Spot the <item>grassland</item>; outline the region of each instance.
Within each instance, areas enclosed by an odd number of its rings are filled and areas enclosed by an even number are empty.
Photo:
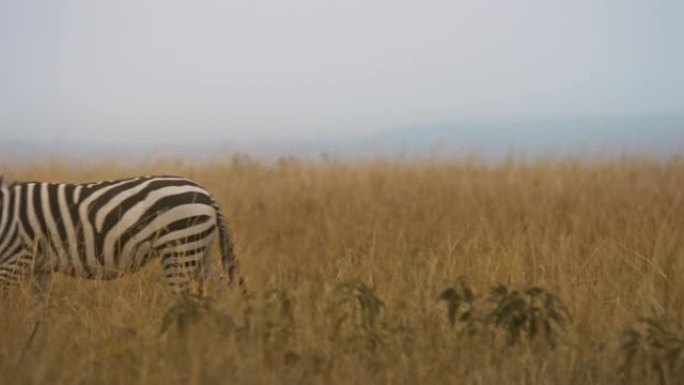
[[[151,173],[172,173],[194,178],[215,194],[228,217],[250,293],[210,291],[211,300],[177,299],[165,289],[159,265],[118,281],[94,282],[56,276],[48,299],[35,298],[25,292],[3,300],[0,312],[0,382],[4,384],[413,384],[682,384],[684,375],[684,160],[660,162],[639,159],[512,162],[491,167],[475,161],[371,161],[363,163],[282,161],[272,165],[236,158],[207,164],[173,161],[124,166],[107,163],[73,166],[58,162],[40,166],[4,164],[3,174],[21,180],[83,181]],[[493,317],[497,304],[491,290],[498,283],[521,294],[509,317]],[[531,306],[527,289],[535,286],[555,295],[559,316]],[[531,337],[531,318],[553,328]],[[448,314],[449,297],[455,313],[451,323]],[[517,327],[521,334],[512,342],[511,329]]]

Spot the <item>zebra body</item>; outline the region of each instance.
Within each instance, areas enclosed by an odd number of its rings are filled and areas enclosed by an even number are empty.
[[[172,290],[177,292],[186,290],[192,278],[206,278],[210,265],[214,236],[218,234],[221,247],[222,263],[231,281],[237,269],[233,248],[224,219],[216,202],[207,190],[189,179],[171,176],[146,176],[127,179],[81,184],[64,184],[39,182],[9,183],[0,179],[0,288],[6,290],[19,283],[22,277],[31,274],[40,278],[56,272],[89,279],[112,279],[141,268],[153,257],[160,256],[167,281]]]

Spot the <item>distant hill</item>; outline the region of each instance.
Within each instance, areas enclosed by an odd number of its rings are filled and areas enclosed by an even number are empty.
[[[514,154],[530,156],[552,156],[578,154],[594,155],[601,154],[648,154],[656,156],[670,156],[684,153],[684,116],[666,116],[659,115],[624,118],[594,118],[534,120],[513,122],[479,123],[452,123],[424,126],[415,126],[387,132],[375,139],[380,143],[387,143],[395,148],[402,148],[411,153],[422,153],[433,151],[443,154],[466,153],[498,158]]]
[[[63,142],[53,143],[0,141],[0,160],[39,160],[47,158],[57,158],[74,161],[103,158],[137,161],[144,161],[161,157],[182,157],[200,160],[209,160],[223,155],[244,154],[257,158],[274,159],[285,156],[294,156],[302,158],[317,158],[324,154],[340,158],[358,158],[401,155],[410,157],[430,154],[447,157],[473,155],[490,160],[500,160],[510,156],[536,157],[540,156],[646,154],[658,157],[668,157],[684,153],[684,115],[655,115],[624,118],[591,118],[534,120],[511,122],[487,122],[430,124],[409,126],[363,137],[344,137],[322,140],[315,138],[302,139],[211,142],[189,144],[185,143],[97,144]]]

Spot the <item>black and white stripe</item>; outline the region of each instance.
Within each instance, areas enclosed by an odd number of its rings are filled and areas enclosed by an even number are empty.
[[[160,256],[166,278],[173,291],[177,292],[186,290],[192,278],[206,278],[210,265],[214,235],[219,234],[223,265],[231,282],[237,273],[237,263],[225,221],[217,204],[208,191],[191,180],[172,176],[147,176],[83,184],[64,184],[37,182],[9,183],[0,177],[0,288],[4,291],[18,284],[25,275],[34,275],[43,282],[54,271],[78,277],[96,279],[113,279],[142,267],[153,257]]]

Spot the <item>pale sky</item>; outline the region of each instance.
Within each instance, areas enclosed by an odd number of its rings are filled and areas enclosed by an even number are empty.
[[[370,134],[394,128],[454,122],[651,114],[684,114],[684,1],[632,0],[515,0],[429,1],[380,0],[176,1],[163,0],[71,1],[0,0],[0,130],[3,140],[117,141],[122,142],[237,140],[253,138],[312,138]]]

